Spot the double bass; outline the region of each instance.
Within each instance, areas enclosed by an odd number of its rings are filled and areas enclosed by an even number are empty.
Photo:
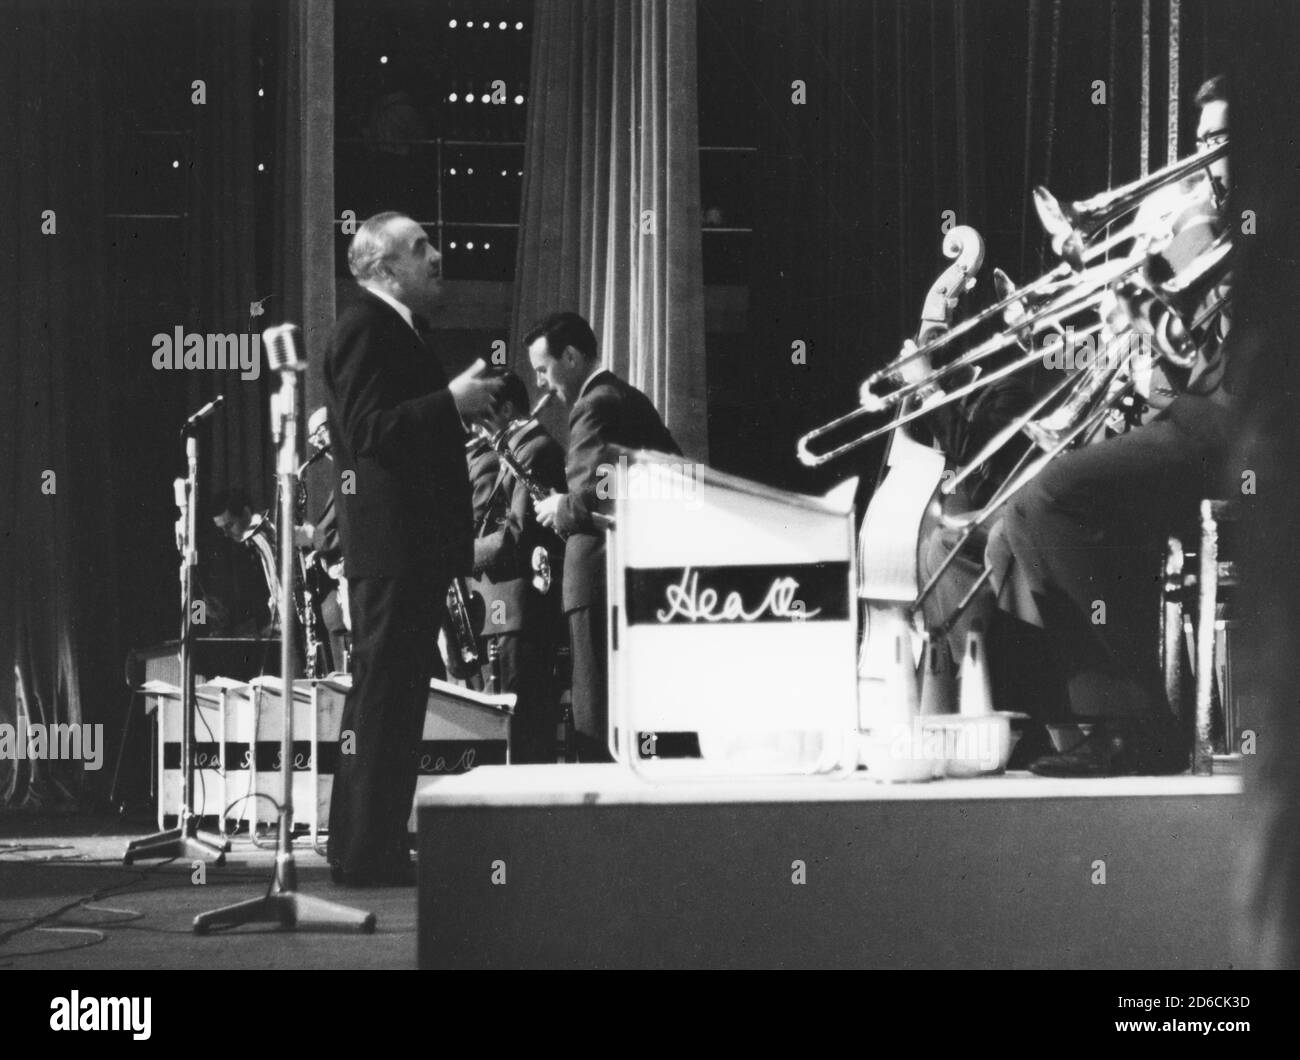
[[[886,684],[896,667],[895,644],[910,642],[911,608],[919,593],[919,548],[922,522],[943,478],[946,460],[943,453],[912,438],[903,425],[891,432],[879,482],[863,518],[858,537],[859,571],[858,595],[863,605],[863,634],[859,658],[859,681]],[[947,233],[943,246],[944,255],[953,260],[932,285],[925,299],[917,336],[904,345],[904,355],[913,346],[922,347],[949,330],[961,296],[973,287],[984,257],[983,238],[970,226],[956,226]],[[912,409],[905,401],[897,411],[900,418]]]

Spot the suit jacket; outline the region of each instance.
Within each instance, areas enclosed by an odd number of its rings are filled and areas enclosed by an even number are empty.
[[[569,422],[569,447],[566,465],[568,492],[556,508],[556,527],[566,539],[563,603],[566,612],[600,603],[605,597],[605,533],[597,529],[591,517],[592,513],[612,514],[612,499],[597,496],[601,464],[613,462],[607,448],[613,444],[680,455],[681,452],[648,396],[607,370],[602,370],[588,382],[587,388],[571,408]]]
[[[501,462],[497,453],[485,439],[476,435],[472,441],[466,443],[467,468],[471,491],[473,519],[476,529],[480,526],[486,515],[489,502],[492,499],[501,468]]]
[[[475,510],[480,533],[474,544],[474,572],[486,606],[485,635],[518,632],[539,622],[552,622],[558,619],[563,568],[563,550],[556,536],[538,524],[535,511],[526,487],[503,461],[481,515]],[[533,479],[548,490],[562,492],[565,487],[565,452],[539,423],[509,438],[510,450]],[[532,554],[538,545],[547,549],[551,565],[553,583],[546,597],[541,597],[532,586]],[[498,600],[505,606],[494,608]]]
[[[341,556],[341,548],[339,536],[337,510],[335,502],[335,495],[332,490],[314,528],[312,546],[322,560],[327,563],[336,563]]]
[[[472,517],[464,448],[466,434],[438,358],[392,307],[365,291],[358,302],[340,314],[331,337],[324,370],[329,421],[334,446],[335,492],[339,528],[348,578],[468,574],[472,555]]]

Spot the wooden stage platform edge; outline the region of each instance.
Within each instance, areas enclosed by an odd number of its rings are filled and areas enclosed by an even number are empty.
[[[907,785],[880,784],[863,779],[648,783],[614,766],[488,767],[437,782],[419,799],[419,964],[429,968],[971,968],[1211,969],[1235,964],[1233,918],[1242,869],[1241,844],[1248,808],[1239,777],[1150,777],[1065,781],[1019,775]]]

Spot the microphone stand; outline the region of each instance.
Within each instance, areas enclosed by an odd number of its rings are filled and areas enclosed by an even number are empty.
[[[278,450],[278,467],[281,531],[278,543],[280,552],[281,671],[283,716],[280,761],[282,795],[274,879],[266,895],[197,915],[193,922],[194,933],[202,935],[214,928],[232,927],[250,923],[275,923],[285,930],[355,927],[368,934],[375,930],[375,914],[299,893],[292,844],[293,814],[293,642],[296,614],[292,593],[295,552],[292,529],[296,489],[298,376],[306,366],[297,355],[293,325],[281,325],[263,333],[270,366],[281,373],[281,386],[271,401],[271,417]]]
[[[122,862],[128,866],[140,859],[214,859],[215,865],[222,866],[231,845],[227,839],[200,833],[198,826],[200,818],[194,811],[194,724],[197,705],[196,699],[193,642],[194,633],[193,612],[196,567],[198,560],[197,537],[197,516],[199,451],[196,428],[220,403],[220,398],[190,418],[184,428],[187,474],[184,484],[185,499],[180,569],[182,616],[180,652],[182,725],[181,752],[181,796],[177,827],[129,843]]]

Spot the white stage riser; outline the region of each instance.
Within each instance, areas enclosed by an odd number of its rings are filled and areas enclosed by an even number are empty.
[[[283,711],[279,687],[256,685],[236,687],[219,693],[199,692],[195,726],[195,771],[193,804],[196,815],[218,821],[221,828],[233,830],[276,823],[282,790],[280,763]],[[477,765],[508,764],[512,709],[498,704],[514,697],[489,697],[469,694],[453,685],[434,681],[424,722],[418,791],[438,776],[463,772]],[[346,686],[322,683],[296,682],[293,711],[294,759],[293,796],[295,825],[308,828],[314,836],[327,827],[334,775],[341,753],[340,732]],[[175,819],[181,804],[181,717],[179,697],[173,693],[148,696],[148,708],[154,713],[160,754],[156,763],[159,828],[164,828]],[[409,827],[416,827],[413,809]]]

